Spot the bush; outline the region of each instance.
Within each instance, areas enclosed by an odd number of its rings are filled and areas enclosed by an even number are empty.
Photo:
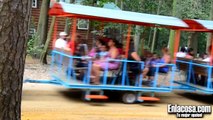
[[[31,35],[33,36],[28,40],[27,47],[27,54],[33,57],[34,58],[39,58],[42,52],[44,46],[43,45],[41,46],[34,46],[34,44],[38,37],[34,34],[35,35]]]

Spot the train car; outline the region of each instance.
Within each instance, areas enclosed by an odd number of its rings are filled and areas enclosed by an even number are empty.
[[[213,48],[211,47],[213,43],[213,36],[211,36],[210,46],[207,46],[208,52],[208,57],[202,60],[195,59],[191,59],[183,58],[179,57],[177,60],[177,69],[184,72],[178,72],[179,80],[177,81],[174,82],[180,85],[180,86],[175,88],[187,91],[197,92],[205,94],[209,94],[212,95],[213,93],[213,89],[212,84],[213,86],[212,76],[213,78],[212,70],[212,66]],[[193,32],[201,32],[212,33],[213,31],[213,21],[207,20],[188,19],[183,21],[188,24],[189,27],[187,29],[183,29],[180,31]],[[185,77],[180,77],[183,76]]]
[[[93,61],[91,57],[85,56],[74,56],[72,52],[67,52],[63,50],[55,49],[52,50],[52,54],[51,71],[52,80],[35,80],[31,79],[25,80],[25,82],[36,83],[43,83],[50,84],[59,85],[63,86],[67,88],[83,90],[86,94],[84,96],[85,100],[98,99],[108,99],[108,96],[104,95],[104,91],[122,91],[122,101],[125,103],[130,103],[148,101],[159,101],[160,99],[154,96],[154,93],[163,92],[171,92],[174,86],[173,86],[176,67],[175,61],[178,48],[178,42],[180,38],[180,30],[187,29],[189,26],[185,22],[178,18],[169,16],[165,16],[148,14],[126,11],[109,9],[87,6],[66,3],[62,2],[58,2],[53,5],[49,12],[49,16],[61,17],[73,18],[72,29],[72,36],[70,41],[73,49],[75,41],[77,19],[85,19],[105,22],[120,23],[128,25],[126,44],[125,57],[120,59],[107,59],[107,64],[106,68],[101,71],[100,76],[100,84],[96,85],[91,83],[91,70],[93,65]],[[128,66],[131,63],[137,63],[140,67],[140,71],[144,70],[145,65],[144,61],[140,61],[140,62],[128,60],[127,59],[129,48],[131,29],[133,25],[138,25],[148,27],[159,27],[171,29],[175,31],[175,39],[174,58],[172,62],[166,65],[171,69],[168,73],[160,74],[159,71],[160,64],[156,66],[156,70],[152,86],[147,86],[145,83],[145,79],[141,73],[135,74],[135,78],[133,80],[129,75],[130,70]],[[86,61],[87,66],[83,67],[76,67],[76,60],[82,60]],[[110,69],[108,65],[112,62],[116,62],[120,65],[115,69]],[[167,77],[166,80],[159,80],[160,76]],[[57,28],[55,27],[54,35],[58,34],[57,33]],[[144,93],[150,93],[146,97]],[[133,73],[135,71],[131,71]]]

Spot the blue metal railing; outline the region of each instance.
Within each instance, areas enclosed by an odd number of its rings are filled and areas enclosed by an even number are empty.
[[[209,93],[209,90],[210,92],[211,90],[213,95],[213,90],[212,85],[213,84],[211,79],[212,75],[212,70],[213,66],[212,66],[208,64],[202,64],[194,63],[193,60],[186,61],[182,60],[177,60],[177,67],[181,66],[178,64],[182,63],[188,65],[187,68],[186,73],[187,71],[187,76],[185,81],[185,85],[190,87],[194,89],[200,90],[201,92],[201,88],[200,86],[196,81],[197,78],[195,78],[196,70],[195,72],[194,67],[197,67],[206,68],[206,72],[205,70],[207,76],[207,80],[205,84],[204,85],[203,87],[202,85],[202,92],[207,93]],[[192,78],[194,85],[198,85],[197,87],[192,85],[193,86],[188,86],[191,84],[190,81]]]
[[[75,77],[74,61],[77,59],[86,60],[88,65],[86,66],[88,66],[85,70],[82,84],[92,85],[90,83],[90,77],[91,73],[92,63],[91,57],[87,57],[83,56],[83,57],[76,56],[72,56],[59,51],[53,50],[52,53],[52,61],[51,66],[55,66],[52,64],[58,64],[56,69],[60,69],[61,71],[62,67],[64,58],[68,58],[70,60],[66,61],[68,62],[68,67],[67,65],[68,70],[67,71],[66,82],[69,82],[71,85],[71,77],[72,79],[73,80],[77,80],[76,75]],[[135,61],[124,59],[107,59],[106,61],[107,63],[112,62],[119,62],[121,66],[119,70],[120,70],[120,74],[115,75],[115,77],[117,77],[121,78],[121,79],[120,83],[115,84],[115,81],[111,83],[114,83],[112,84],[108,84],[108,74],[110,70],[108,68],[108,64],[107,67],[104,69],[103,74],[103,80],[101,85],[107,86],[111,85],[128,86],[143,87],[143,79],[144,81],[142,74],[138,74],[134,81],[135,83],[134,85],[130,84],[128,73],[128,64],[133,63],[138,63],[136,64],[140,65],[140,71],[142,71],[143,70],[145,66],[143,61],[137,62],[139,61]],[[172,76],[169,81],[169,85],[164,88],[172,89],[173,81],[175,70],[175,65],[173,64],[167,64],[167,66],[171,66],[172,68]],[[150,86],[154,88],[159,88],[163,86],[157,86],[158,82],[158,77],[159,67],[157,67],[155,75],[153,82],[154,82],[154,86]],[[60,59],[54,59],[56,55],[60,56]],[[160,64],[156,65],[158,66],[162,65]],[[54,74],[53,74],[53,76],[58,76]],[[59,78],[60,78],[60,76],[56,77]],[[51,69],[53,69],[52,67]]]

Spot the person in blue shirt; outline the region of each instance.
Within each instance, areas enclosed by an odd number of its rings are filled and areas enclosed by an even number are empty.
[[[171,59],[168,48],[164,47],[161,51],[163,54],[163,55],[158,61],[157,59],[153,61],[150,62],[150,66],[147,70],[149,71],[147,72],[143,72],[144,77],[145,76],[149,76],[150,86],[154,85],[153,84],[153,79],[155,75],[156,71],[156,68],[159,67],[159,72],[163,73],[167,73],[169,72],[169,68],[167,64],[169,64],[171,61]]]

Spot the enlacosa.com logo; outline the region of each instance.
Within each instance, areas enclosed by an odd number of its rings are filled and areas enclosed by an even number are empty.
[[[176,117],[179,118],[203,118],[204,116],[204,114],[211,114],[212,110],[212,106],[202,105],[197,106],[191,105],[179,105],[175,104],[175,105],[170,104],[169,103],[167,108],[168,114],[176,114]]]

